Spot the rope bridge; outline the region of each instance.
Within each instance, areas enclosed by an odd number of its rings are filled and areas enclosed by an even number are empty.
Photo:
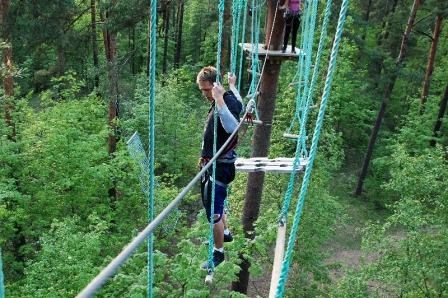
[[[303,74],[303,93],[299,84],[296,100],[296,113],[301,113],[300,118],[299,134],[301,138],[297,143],[290,179],[279,218],[279,227],[270,297],[283,297],[303,207],[317,150],[318,143],[335,70],[337,57],[349,0],[343,0],[341,8],[334,42],[332,48],[324,90],[316,123],[309,156],[306,160],[306,167],[303,165],[304,157],[308,155],[305,146],[305,128],[308,116],[309,108],[312,104],[312,95],[318,74],[318,70],[332,4],[332,0],[327,0],[321,35],[312,78],[309,83],[312,47],[317,11],[318,0],[307,1],[307,13],[303,41],[305,45],[305,55],[299,55],[299,72]],[[218,117],[216,108],[214,114],[214,126],[215,130],[213,146],[213,157],[164,210],[154,218],[154,128],[155,88],[156,14],[157,0],[151,0],[151,33],[150,94],[149,121],[150,125],[149,138],[149,158],[147,158],[143,148],[138,142],[134,144],[136,150],[144,153],[135,155],[143,170],[148,168],[149,180],[149,189],[141,188],[144,192],[148,191],[148,217],[149,223],[122,251],[119,255],[115,258],[81,291],[77,297],[91,297],[118,269],[147,238],[148,240],[148,297],[152,297],[152,280],[153,270],[152,247],[152,233],[173,211],[206,171],[212,166],[213,184],[215,180],[216,161],[238,132],[245,121],[240,121],[237,127],[221,148],[217,149],[216,132]],[[268,54],[266,56],[261,73],[259,73],[258,54],[259,7],[255,7],[255,0],[252,0],[253,13],[252,24],[252,81],[248,96],[250,99],[246,107],[243,119],[257,106],[255,100]],[[284,245],[286,237],[286,220],[294,185],[295,175],[299,167],[305,168],[305,172],[294,216],[294,220],[289,238],[286,252],[284,257]],[[224,0],[220,0],[218,8],[218,21],[217,83],[220,82],[220,71],[221,43],[223,24]],[[243,37],[245,29],[246,0],[235,0],[233,13],[239,15],[233,19],[235,25],[238,29],[242,6],[244,6]],[[213,221],[211,217],[210,224],[209,253],[208,263],[210,268],[206,279],[213,276],[213,264],[212,260],[213,246]],[[237,51],[233,46],[231,69],[236,70]],[[232,39],[234,45],[238,39],[238,34],[236,29]],[[212,191],[211,216],[213,216],[214,198]],[[144,174],[140,179],[148,179]],[[277,0],[276,15],[278,6]]]

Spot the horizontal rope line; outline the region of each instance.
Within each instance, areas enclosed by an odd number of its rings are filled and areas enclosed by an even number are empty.
[[[119,255],[112,260],[76,297],[81,298],[92,297],[93,295],[109,278],[113,276],[120,266],[124,264],[133,253],[145,240],[162,222],[176,207],[206,171],[207,171],[223,152],[227,146],[240,129],[244,121],[241,121],[236,129],[209,162],[190,182],[174,200],[150,223],[146,226],[144,230],[137,235],[122,251]],[[246,117],[250,109],[250,105],[253,105],[253,101],[250,101],[246,108],[246,112],[243,117],[243,119]]]

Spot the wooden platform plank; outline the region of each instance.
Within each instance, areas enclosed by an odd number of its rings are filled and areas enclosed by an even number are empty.
[[[252,121],[248,121],[247,119],[242,120],[244,119],[240,118],[240,122],[243,121],[244,121],[244,124],[253,124],[260,125],[264,123],[260,120],[253,119]]]
[[[259,44],[258,47],[258,55],[260,56],[264,56],[268,55],[268,58],[273,57],[288,59],[297,59],[300,55],[305,54],[305,52],[298,48],[295,49],[296,53],[292,53],[292,49],[291,45],[288,45],[286,50],[284,54],[281,50],[268,50],[264,48],[266,46],[263,44]],[[251,43],[247,43],[241,44],[240,42],[239,46],[242,47],[245,52],[251,54],[254,50]]]
[[[238,158],[236,162],[235,161],[236,170],[242,172],[259,172],[282,173],[291,173],[293,170],[293,166],[294,158],[277,158],[273,159],[265,158],[251,158],[247,159],[243,158]],[[308,162],[308,158],[301,158],[300,163],[297,169],[299,172],[304,170]]]
[[[291,139],[295,139],[295,140],[299,139],[299,135],[295,134],[284,133],[283,136],[283,137]]]

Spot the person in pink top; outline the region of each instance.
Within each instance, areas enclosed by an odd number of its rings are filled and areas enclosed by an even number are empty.
[[[284,4],[280,8],[281,10],[285,10],[284,14],[285,22],[284,39],[282,51],[285,54],[288,42],[290,33],[292,33],[292,53],[296,53],[295,49],[297,34],[298,29],[300,25],[302,11],[301,6],[301,0],[285,0]]]

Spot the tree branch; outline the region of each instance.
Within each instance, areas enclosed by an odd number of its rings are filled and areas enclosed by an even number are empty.
[[[414,30],[414,32],[427,37],[432,41],[433,41],[433,37],[429,34],[425,32],[418,30]]]
[[[89,7],[85,9],[80,13],[80,14],[67,25],[65,29],[64,27],[64,33],[66,33],[77,21],[89,11],[90,11],[90,7]]]

